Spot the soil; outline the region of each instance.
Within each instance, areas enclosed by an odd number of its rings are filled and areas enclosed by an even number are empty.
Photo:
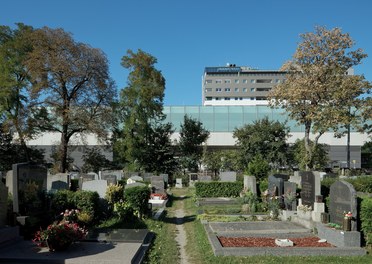
[[[280,247],[275,244],[275,238],[259,237],[224,237],[222,236],[218,238],[220,242],[223,247]],[[300,238],[287,238],[293,242],[295,247],[334,247],[333,245],[326,242],[319,243],[319,237],[304,237]]]

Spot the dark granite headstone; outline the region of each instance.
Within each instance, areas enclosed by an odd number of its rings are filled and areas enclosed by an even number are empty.
[[[196,173],[190,173],[190,181],[197,181],[198,179],[198,174]]]
[[[302,204],[313,207],[314,205],[316,192],[315,194],[315,176],[313,172],[309,171],[302,171],[300,173],[302,185],[301,194]]]
[[[358,218],[357,211],[357,195],[355,190],[353,186],[349,183],[345,181],[337,181],[331,185],[330,190],[330,204],[329,208],[330,220],[331,223],[335,223],[341,225],[343,224],[344,213],[352,212],[353,220],[351,223],[351,231],[357,231],[357,221],[354,220]]]
[[[283,174],[273,174],[274,177],[283,179],[284,181],[288,181],[289,179],[289,175]]]
[[[20,208],[25,206],[29,207],[36,201],[25,201],[21,199],[21,193],[28,192],[34,188],[33,186],[37,186],[37,190],[40,191],[47,190],[47,170],[45,166],[39,165],[35,165],[27,163],[21,163],[17,164],[13,164],[12,168],[13,172],[13,212],[20,212]]]
[[[284,193],[284,180],[281,178],[274,177],[272,174],[268,179],[268,188],[269,196],[273,197],[274,196],[279,196],[281,197]]]

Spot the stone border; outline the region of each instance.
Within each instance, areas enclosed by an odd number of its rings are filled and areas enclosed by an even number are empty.
[[[265,255],[274,256],[359,256],[366,255],[367,251],[365,249],[356,247],[330,248],[326,248],[298,247],[289,248],[259,247],[222,247],[217,237],[218,234],[214,233],[206,221],[202,221],[205,230],[215,256],[261,256]]]

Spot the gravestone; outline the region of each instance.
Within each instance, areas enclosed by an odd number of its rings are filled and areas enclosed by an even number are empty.
[[[108,175],[101,175],[101,179],[104,180],[106,180],[108,185],[116,185],[117,183],[117,177],[116,175],[112,175],[106,174]]]
[[[295,210],[296,208],[297,203],[296,194],[296,187],[297,189],[296,183],[285,181],[284,184],[284,202],[287,210]]]
[[[100,197],[101,198],[105,198],[105,196],[108,185],[106,180],[90,180],[92,181],[88,181],[82,182],[82,190],[89,191],[94,191],[98,193]]]
[[[329,207],[330,221],[331,223],[335,223],[341,225],[343,224],[344,214],[345,213],[351,212],[353,217],[354,221],[351,222],[351,231],[357,231],[357,221],[354,220],[358,218],[357,211],[357,195],[353,185],[345,181],[337,181],[331,185],[330,190],[330,203]]]
[[[285,174],[274,174],[272,175],[276,178],[280,178],[284,180],[284,181],[288,181],[289,179],[289,175]]]
[[[154,173],[145,172],[144,174],[143,172],[143,177],[144,181],[149,182],[151,182],[151,177],[155,176],[152,174]]]
[[[284,193],[284,180],[281,178],[274,177],[272,174],[268,179],[268,188],[269,196],[273,197],[277,196],[282,197],[282,196]]]
[[[301,192],[301,196],[302,204],[305,205],[310,206],[314,209],[314,203],[316,200],[316,196],[321,194],[321,190],[320,177],[318,173],[315,173],[311,171],[301,171],[299,173],[301,177],[301,183],[302,187]]]
[[[160,174],[160,177],[162,177],[164,182],[167,183],[168,183],[169,178],[168,174]]]
[[[164,186],[164,182],[163,177],[157,176],[152,176],[151,179],[152,192],[155,193],[161,193],[161,194],[165,193]]]
[[[250,190],[253,194],[257,194],[257,188],[256,177],[252,176],[250,176],[244,175],[244,190]]]
[[[236,172],[234,171],[223,171],[225,172],[220,172],[220,181],[223,182],[236,182]]]
[[[178,188],[182,188],[183,187],[182,182],[182,178],[176,178],[176,186],[174,187]]]
[[[2,181],[0,181],[0,228],[4,227],[6,225],[7,221],[7,213],[8,203],[7,205],[8,197],[8,188],[4,185]]]
[[[142,182],[143,180],[143,178],[137,175],[133,176],[132,176],[127,180],[127,184],[129,184],[137,182]]]
[[[21,208],[26,207],[24,206],[30,207],[35,201],[22,201],[20,195],[23,192],[28,192],[33,188],[35,188],[31,186],[36,186],[38,191],[47,190],[47,170],[44,166],[40,165],[25,163],[21,163],[17,164],[13,164],[12,168],[13,174],[13,179],[12,183],[13,183],[12,189],[13,201],[13,212],[19,213]]]
[[[108,179],[104,177],[109,177],[110,179],[114,178],[111,176],[115,176],[116,177],[116,181],[118,181],[122,179],[123,177],[123,172],[120,170],[104,170],[106,171],[101,171],[100,174],[101,178],[99,179]]]
[[[195,186],[195,182],[198,182],[199,181],[198,174],[196,173],[190,173],[189,176],[189,185],[190,187],[194,187]]]
[[[207,175],[205,176],[200,176],[199,179],[200,182],[211,182],[212,181],[212,177]]]
[[[47,191],[54,191],[58,190],[69,189],[69,177],[68,173],[58,173],[54,175],[51,175],[51,174],[47,176]]]

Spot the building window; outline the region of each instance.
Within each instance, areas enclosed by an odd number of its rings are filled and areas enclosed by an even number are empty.
[[[217,100],[217,101],[221,99],[218,97],[216,97],[215,100]]]
[[[235,100],[239,100],[239,98],[237,97],[235,97]]]
[[[222,88],[216,88],[216,92],[221,92],[222,90]]]
[[[256,83],[256,80],[255,79],[251,79],[251,83]]]
[[[243,88],[243,92],[247,92],[247,88]]]
[[[230,97],[225,97],[224,99],[227,101],[228,100],[230,100]]]
[[[280,83],[280,79],[276,79],[275,83],[276,81],[276,83]]]
[[[235,88],[234,90],[235,92],[239,92],[239,88]]]
[[[253,92],[255,91],[255,88],[251,88],[250,91]]]
[[[235,83],[238,84],[239,83],[239,79],[235,79]]]
[[[248,83],[247,79],[243,79],[243,83]]]
[[[214,82],[218,83],[222,83],[222,80],[218,79]]]
[[[257,88],[256,91],[259,92],[267,92],[271,90],[271,88]]]
[[[225,92],[230,92],[230,88],[225,88]]]
[[[256,83],[272,83],[272,79],[258,79],[257,78]]]
[[[213,81],[209,79],[204,82],[207,84],[211,84],[212,82]]]
[[[212,88],[207,88],[206,87],[205,92],[212,92]]]
[[[229,79],[225,79],[224,82],[227,83],[231,83],[231,80]]]
[[[211,101],[212,99],[212,97],[206,97],[205,101],[206,100],[207,101]]]

